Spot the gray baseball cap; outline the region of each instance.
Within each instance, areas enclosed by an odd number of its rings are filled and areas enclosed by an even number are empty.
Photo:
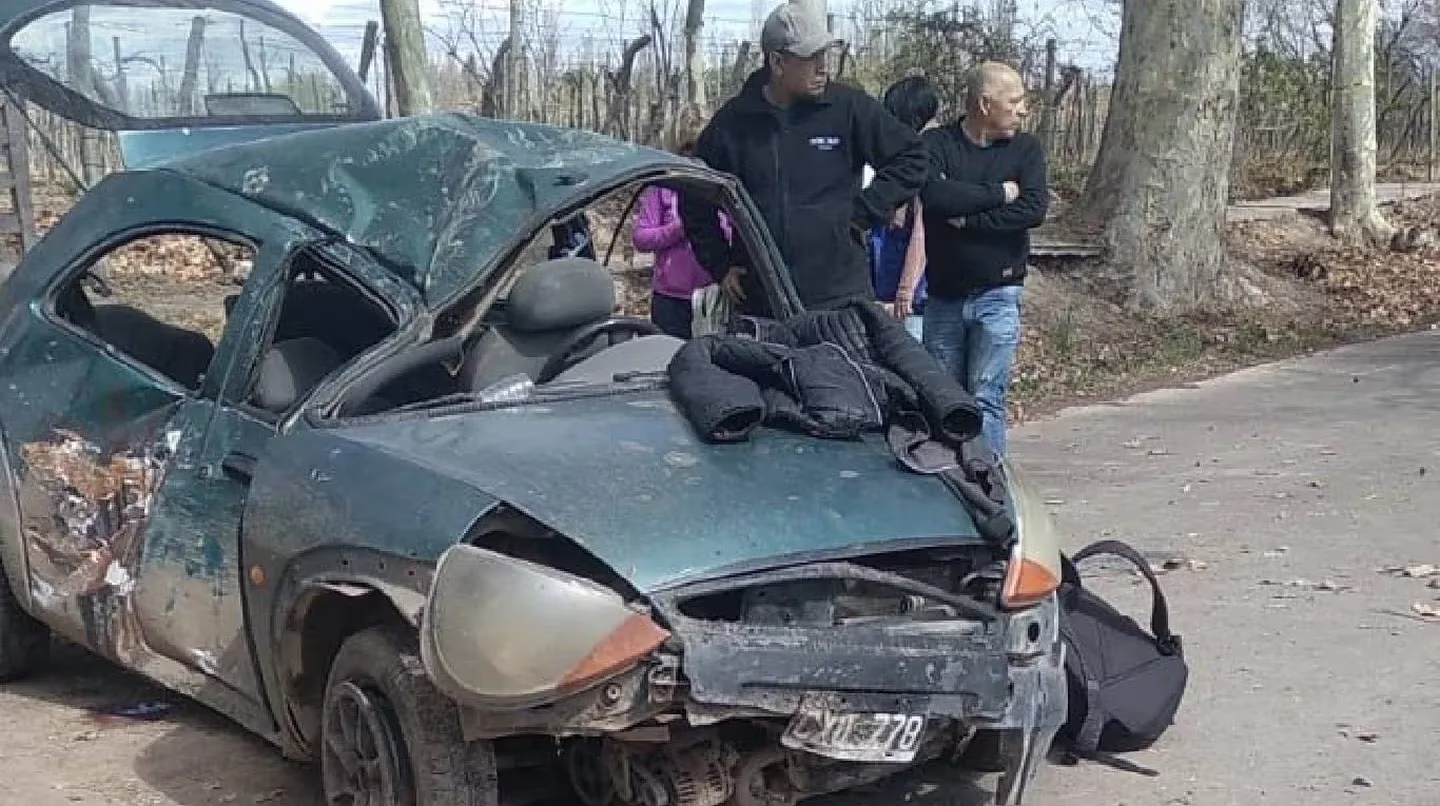
[[[782,52],[805,58],[839,44],[840,40],[830,33],[825,19],[820,15],[811,13],[802,5],[792,0],[777,7],[767,18],[761,31],[761,48],[764,53]]]

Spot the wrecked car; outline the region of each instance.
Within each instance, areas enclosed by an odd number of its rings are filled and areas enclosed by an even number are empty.
[[[86,192],[0,287],[0,681],[41,673],[55,634],[217,710],[296,760],[317,763],[327,803],[438,806],[573,802],[646,806],[776,806],[858,787],[937,759],[1000,772],[995,802],[1020,804],[1067,709],[1056,605],[1059,545],[1045,509],[1010,468],[1012,530],[997,542],[941,478],[901,471],[882,437],[828,440],[768,429],[738,444],[708,445],[676,409],[664,371],[684,342],[623,311],[613,252],[596,236],[577,257],[552,240],[566,222],[629,213],[639,190],[658,182],[714,201],[733,221],[776,320],[802,313],[775,247],[751,201],[731,178],[672,155],[576,130],[450,114],[380,121],[349,68],[287,21],[295,41],[314,49],[349,110],[263,119],[247,137],[232,118],[111,116],[104,92],[77,93],[19,45],[52,41],[28,26],[71,21],[75,3],[26,0],[0,30],[0,65],[36,103],[131,134],[124,142],[149,155]],[[250,15],[251,30],[284,21],[268,2],[233,0],[207,13]],[[200,2],[97,3],[101,9],[192,14]]]

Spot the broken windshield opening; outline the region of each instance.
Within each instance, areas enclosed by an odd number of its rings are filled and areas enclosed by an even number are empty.
[[[289,34],[251,18],[225,10],[97,4],[81,4],[41,16],[20,28],[9,41],[10,50],[30,67],[94,104],[130,117],[146,119],[222,116],[294,117],[348,115],[353,103],[340,79],[312,49]]]
[[[688,251],[680,209],[682,194],[695,194],[718,206],[716,214],[736,246],[751,254],[767,255],[762,239],[726,188],[712,178],[672,175],[624,183],[577,209],[569,209],[540,226],[529,243],[509,254],[492,283],[477,287],[457,306],[441,316],[431,341],[394,356],[348,390],[336,410],[343,416],[365,410],[382,417],[385,413],[479,410],[656,388],[665,385],[669,363],[694,332],[689,293],[718,287],[690,257],[685,277],[675,278],[677,263]],[[771,296],[752,300],[751,312],[764,316],[787,308],[776,283],[762,269],[763,259],[755,266]],[[687,309],[682,318],[673,316],[674,304]],[[378,407],[365,402],[372,397],[385,401]]]

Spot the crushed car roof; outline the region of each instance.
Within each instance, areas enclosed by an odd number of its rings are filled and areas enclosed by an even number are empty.
[[[447,113],[348,125],[228,146],[164,163],[162,169],[181,172],[311,224],[370,251],[396,273],[415,284],[432,305],[484,279],[525,230],[608,182],[638,170],[694,165],[683,158],[588,131]]]

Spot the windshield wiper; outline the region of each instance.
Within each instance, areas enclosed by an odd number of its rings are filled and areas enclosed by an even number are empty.
[[[663,388],[666,375],[664,371],[634,371],[614,374],[611,379],[574,379],[561,382],[551,382],[537,387],[526,375],[519,378],[502,380],[481,390],[454,393],[409,404],[392,409],[387,413],[402,413],[453,407],[462,407],[483,410],[565,399],[600,390],[612,389],[625,392],[648,388]]]

